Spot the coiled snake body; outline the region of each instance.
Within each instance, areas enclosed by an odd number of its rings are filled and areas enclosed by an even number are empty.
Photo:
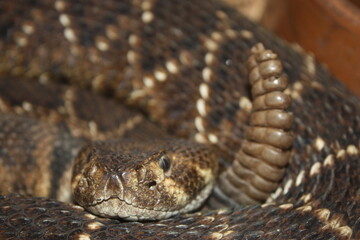
[[[290,110],[295,115],[292,130],[295,136],[289,163],[279,186],[263,205],[254,205],[234,210],[205,211],[153,222],[124,222],[97,217],[86,212],[82,208],[46,199],[9,195],[0,197],[0,238],[89,239],[168,239],[172,238],[235,239],[347,239],[360,237],[359,160],[360,111],[358,99],[351,94],[321,65],[297,46],[290,46],[218,1],[185,0],[81,1],[48,0],[0,2],[0,53],[2,132],[2,159],[8,159],[6,163],[2,160],[2,181],[18,181],[18,185],[6,192],[37,193],[42,196],[59,197],[66,187],[70,187],[67,165],[85,142],[123,136],[136,139],[145,132],[160,139],[167,139],[167,135],[151,123],[144,122],[141,114],[124,111],[114,102],[79,90],[27,82],[18,78],[36,79],[43,83],[59,81],[83,87],[115,97],[139,109],[174,135],[189,138],[213,148],[208,153],[202,145],[187,146],[182,139],[175,144],[185,157],[200,152],[211,158],[214,150],[220,158],[221,171],[241,156],[240,147],[255,146],[256,142],[244,141],[252,108],[249,85],[247,81],[248,70],[245,65],[253,45],[260,42],[278,55],[290,85],[285,91],[293,100]],[[228,202],[238,201],[236,187],[246,189],[241,198],[249,203],[263,199],[263,193],[255,194],[241,183],[229,181],[230,177],[219,183],[218,190],[222,185],[230,185],[220,196],[229,195]],[[147,141],[159,147],[150,155],[136,157],[150,159],[147,164],[159,163],[155,170],[146,174],[161,172],[165,176],[169,168],[166,155],[159,150],[166,147],[151,137]],[[24,157],[23,174],[3,178],[6,169],[19,168],[16,161]],[[63,165],[41,163],[35,168],[34,159],[62,159]],[[207,179],[203,169],[217,169],[212,163],[203,162],[199,179]],[[157,180],[145,182],[147,188],[160,187]],[[27,192],[21,182],[29,182],[34,192]],[[258,186],[252,180],[253,173],[246,172],[245,176],[250,176],[250,186]],[[105,174],[108,186],[116,176]],[[195,185],[180,188],[190,194]],[[92,148],[84,148],[80,153],[87,155]],[[145,204],[157,198],[149,195]],[[130,172],[123,179],[134,179]],[[102,150],[93,150],[93,157]],[[197,157],[200,163],[206,157]],[[189,178],[185,177],[180,182],[187,182]],[[137,191],[131,197],[136,199]]]

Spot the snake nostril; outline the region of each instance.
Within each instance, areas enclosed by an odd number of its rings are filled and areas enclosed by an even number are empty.
[[[148,183],[148,185],[149,189],[153,190],[157,183],[155,182],[157,181],[152,181]]]

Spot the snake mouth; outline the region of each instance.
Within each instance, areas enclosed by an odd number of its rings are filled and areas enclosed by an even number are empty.
[[[179,206],[179,208],[174,210],[175,209],[168,210],[164,207],[160,209],[139,206],[135,204],[120,198],[117,196],[113,196],[106,198],[100,199],[95,202],[88,205],[84,205],[85,209],[86,209],[94,214],[104,217],[113,218],[120,218],[125,220],[134,221],[144,221],[165,219],[178,214],[188,212],[196,209],[201,206],[204,201],[210,194],[213,188],[213,182],[204,187],[204,189],[199,193],[197,197],[184,206]],[[156,202],[160,202],[160,198],[159,200]]]
[[[83,207],[89,211],[100,216],[112,218],[119,218],[130,221],[147,220],[155,220],[162,219],[170,217],[179,213],[178,209],[175,211],[157,210],[150,208],[146,208],[129,203],[124,200],[118,197],[114,196],[104,199],[100,200],[92,204]]]

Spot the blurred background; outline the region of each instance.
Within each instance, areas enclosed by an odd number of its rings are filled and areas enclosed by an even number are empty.
[[[260,23],[291,43],[297,43],[308,52],[313,53],[316,58],[327,66],[329,70],[349,88],[354,93],[360,97],[360,0],[293,0],[289,1],[285,0],[223,0],[253,20]]]

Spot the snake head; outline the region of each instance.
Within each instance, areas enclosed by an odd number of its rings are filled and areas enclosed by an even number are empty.
[[[72,187],[74,201],[81,205],[94,214],[107,217],[118,217],[129,220],[151,220],[167,218],[176,214],[193,210],[199,207],[211,192],[217,171],[217,160],[214,153],[207,147],[197,144],[181,140],[170,140],[146,142],[138,142],[131,140],[114,140],[95,143],[85,147],[80,151],[74,165]]]

